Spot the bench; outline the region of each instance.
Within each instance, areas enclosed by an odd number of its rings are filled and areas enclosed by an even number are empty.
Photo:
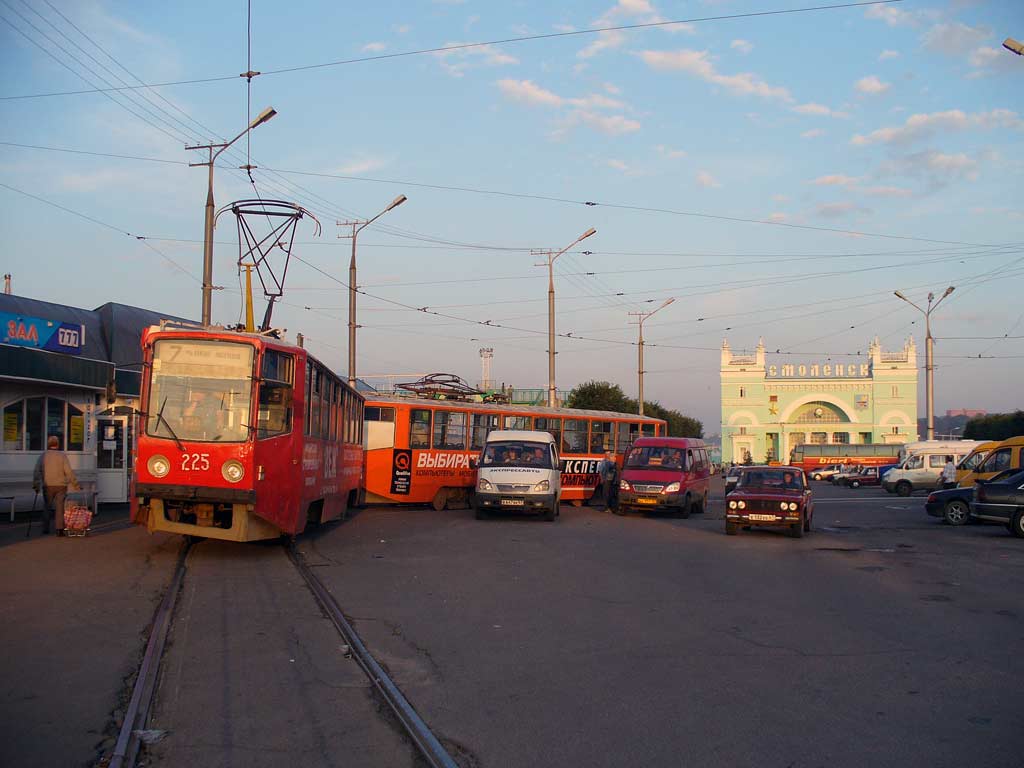
[[[15,504],[18,497],[34,494],[31,474],[9,472],[0,474],[0,502],[9,502],[9,519],[12,523],[15,518]],[[94,470],[84,470],[76,475],[79,481],[80,490],[70,490],[66,497],[72,499],[84,497],[87,506],[92,510],[94,514],[98,512],[98,497],[97,482]]]

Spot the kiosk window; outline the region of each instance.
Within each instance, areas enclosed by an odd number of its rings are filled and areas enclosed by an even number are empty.
[[[410,413],[410,428],[409,447],[412,449],[428,449],[430,445],[431,411],[427,409],[413,409]]]
[[[18,451],[23,450],[24,418],[24,401],[20,400],[15,403],[7,405],[3,411],[3,438],[2,447],[4,451]]]

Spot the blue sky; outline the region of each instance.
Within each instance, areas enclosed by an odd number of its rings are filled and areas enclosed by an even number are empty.
[[[647,396],[701,418],[715,433],[719,414],[718,347],[726,336],[734,349],[751,348],[761,335],[779,360],[847,360],[877,335],[892,348],[912,333],[924,349],[916,312],[891,295],[898,288],[918,302],[952,284],[958,288],[933,318],[937,345],[937,408],[1018,408],[1024,349],[1023,333],[1024,208],[1021,204],[1024,60],[1000,47],[1005,36],[1024,38],[1024,5],[1017,2],[915,2],[575,35],[269,74],[274,70],[486,40],[802,7],[788,2],[489,2],[273,3],[252,1],[252,69],[251,114],[271,104],[280,114],[250,135],[258,194],[303,204],[324,224],[318,239],[307,220],[299,225],[295,255],[341,280],[347,279],[348,241],[338,238],[340,218],[373,215],[400,193],[410,199],[360,235],[359,281],[372,296],[360,296],[359,374],[449,371],[477,381],[480,346],[494,347],[494,378],[523,387],[546,386],[546,275],[530,248],[562,248],[591,226],[599,232],[556,262],[557,330],[578,337],[557,339],[559,388],[592,378],[609,379],[636,393],[636,333],[627,315],[677,299],[647,323]],[[1,187],[6,234],[4,265],[18,294],[86,307],[117,300],[198,317],[205,169],[188,167],[184,143],[236,134],[246,123],[246,3],[156,4],[11,0],[0,6],[4,98],[82,90],[85,66],[132,84],[216,78],[224,80],[128,91],[0,100],[0,182],[113,226],[109,229]],[[293,260],[275,323],[306,335],[316,353],[342,373],[346,358],[346,289],[305,264]],[[214,321],[236,322],[240,309],[235,225],[227,213],[216,230]],[[244,138],[216,171],[217,206],[255,194],[238,166],[246,162]],[[130,159],[58,152],[53,149],[136,156]],[[418,313],[387,301],[452,315]]]

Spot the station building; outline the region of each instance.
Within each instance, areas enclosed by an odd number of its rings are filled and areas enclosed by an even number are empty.
[[[144,309],[111,302],[90,310],[0,293],[0,413],[3,419],[0,440],[0,500],[14,508],[15,499],[27,493],[30,500],[33,469],[50,436],[56,436],[91,502],[127,502],[142,377],[141,332],[162,319],[181,320]]]
[[[918,366],[915,342],[910,337],[900,350],[885,352],[877,336],[870,344],[866,355],[811,363],[794,363],[786,359],[768,360],[762,338],[753,354],[734,355],[727,340],[722,341],[721,356],[722,462],[729,463],[787,461],[793,448],[800,444],[858,444],[911,442],[917,440],[917,415]]]

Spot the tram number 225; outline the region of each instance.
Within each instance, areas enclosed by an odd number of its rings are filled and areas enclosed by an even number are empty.
[[[184,453],[181,458],[181,471],[206,471],[210,469],[209,453]]]

